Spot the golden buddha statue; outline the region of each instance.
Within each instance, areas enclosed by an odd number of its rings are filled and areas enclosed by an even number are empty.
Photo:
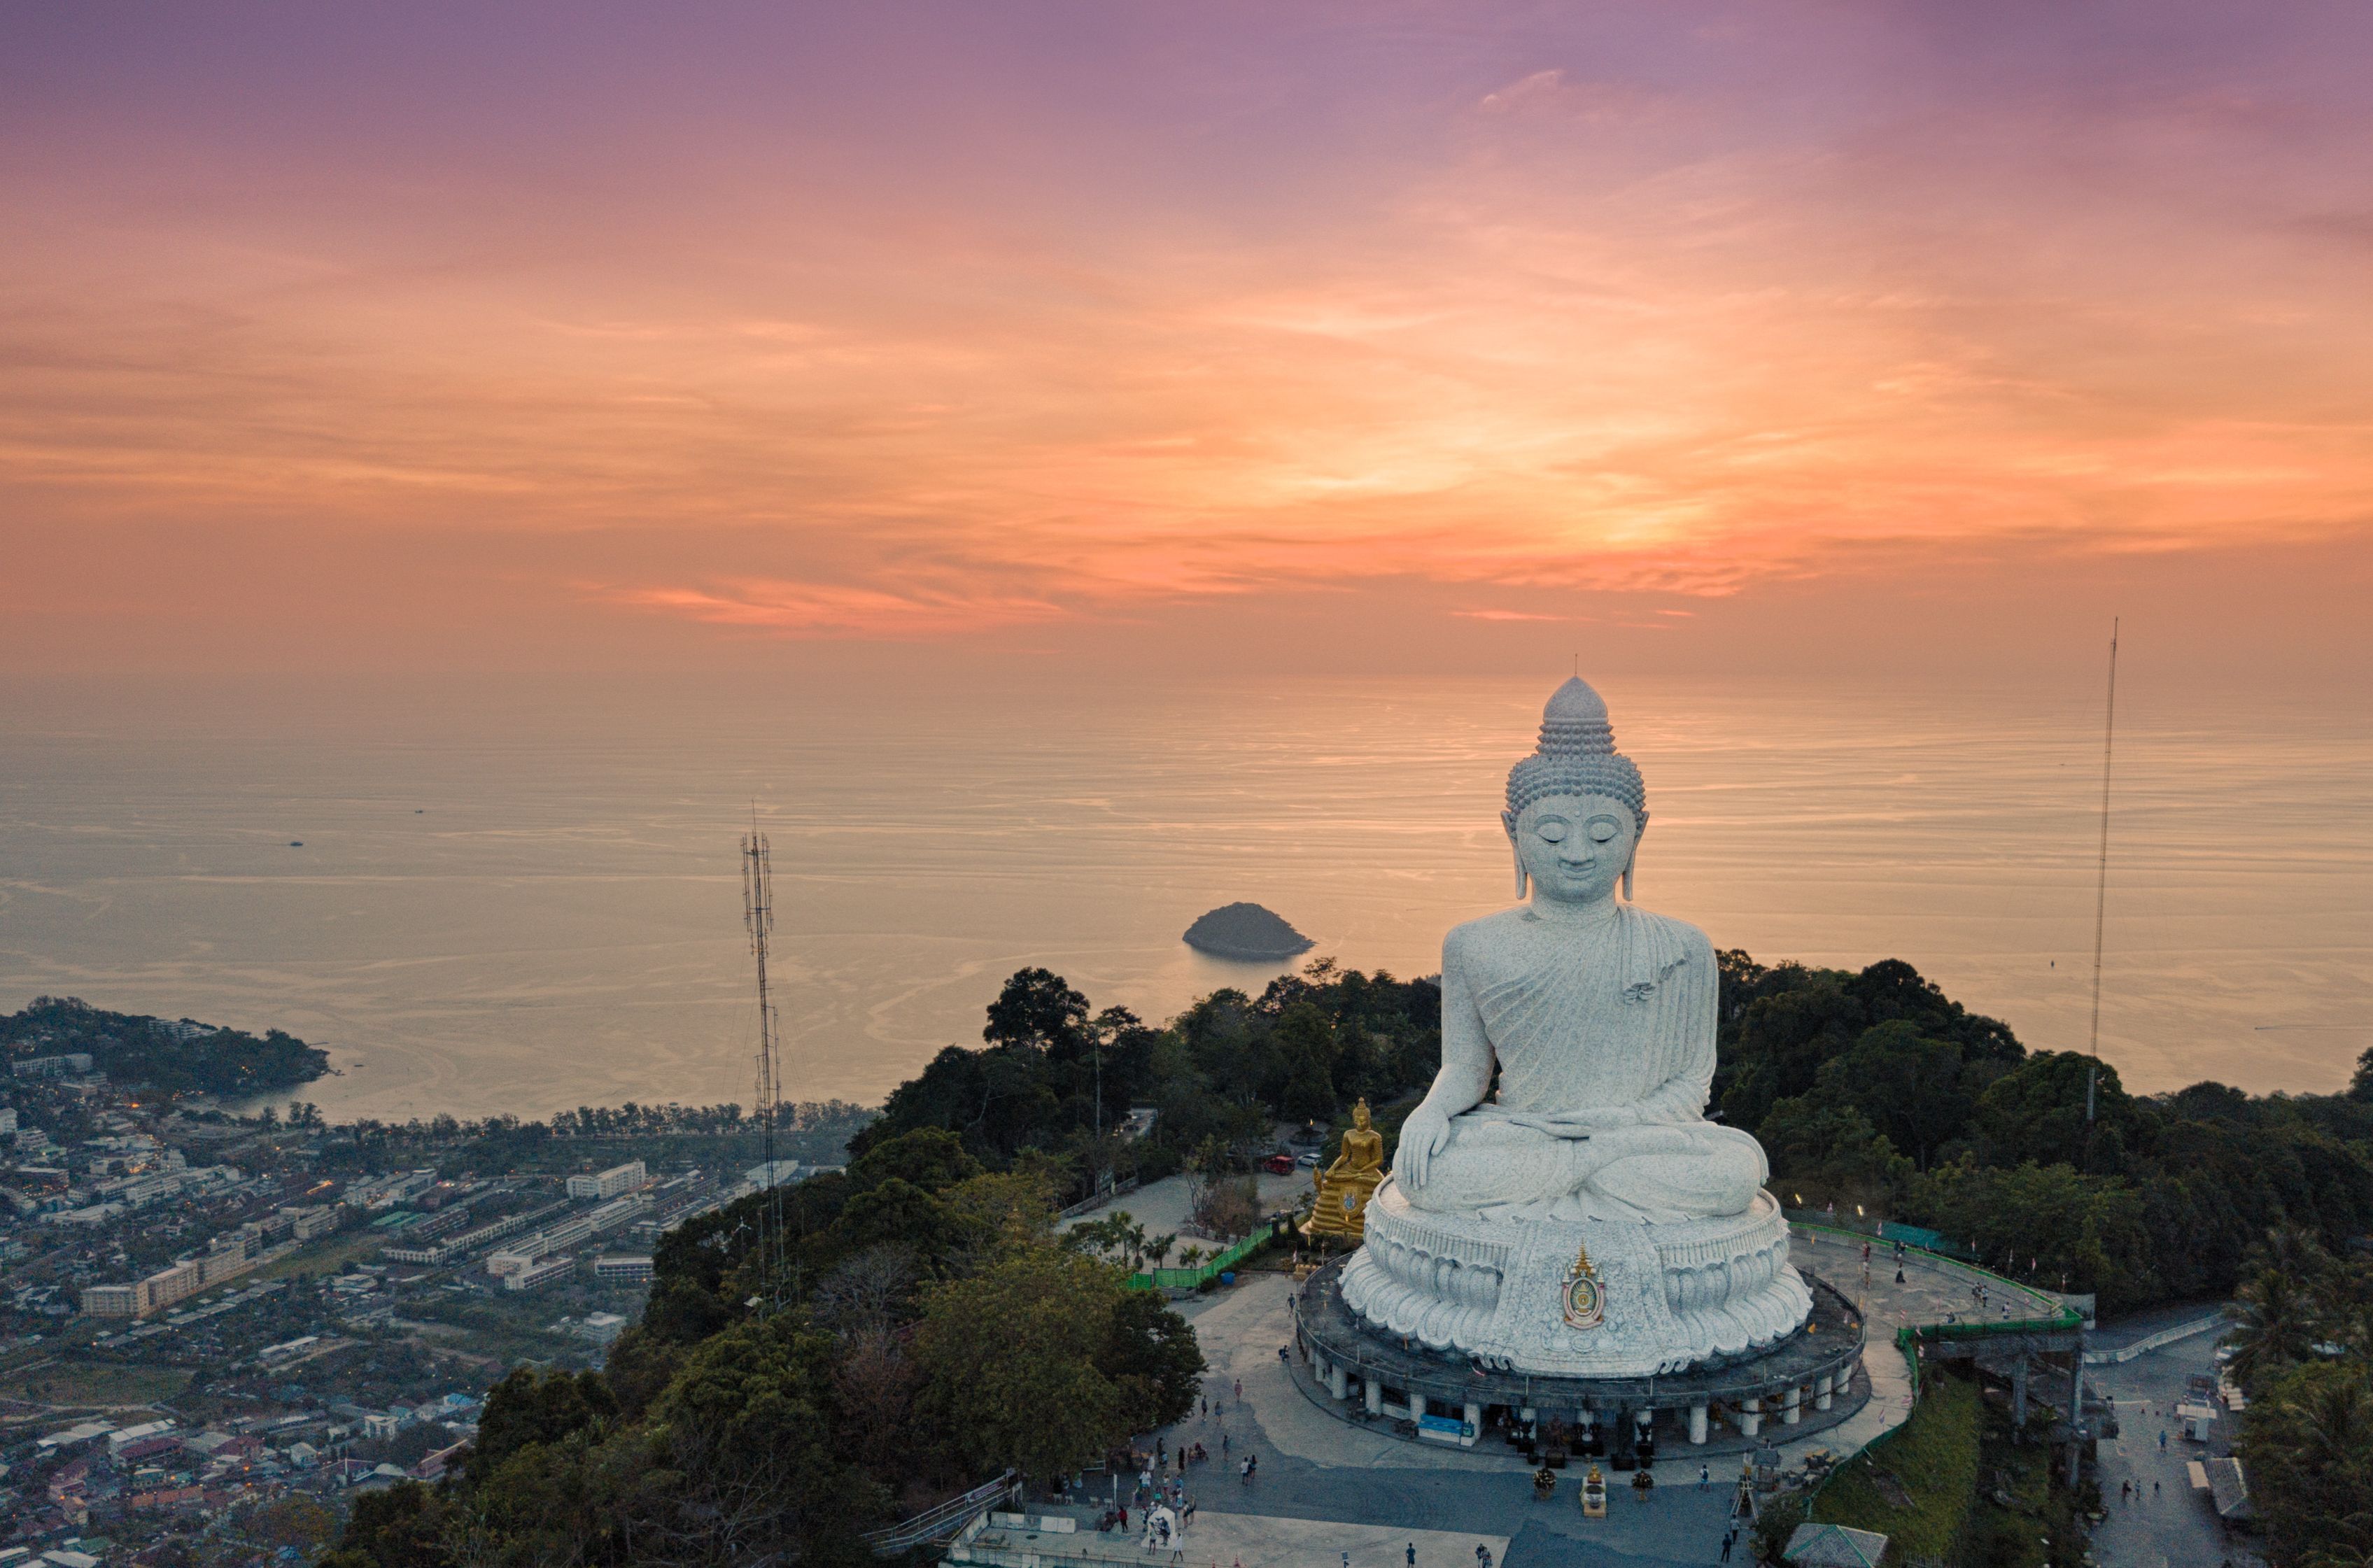
[[[1363,1097],[1355,1106],[1353,1126],[1344,1133],[1338,1160],[1314,1176],[1316,1192],[1307,1234],[1346,1236],[1355,1241],[1363,1237],[1365,1204],[1385,1177],[1383,1136],[1373,1129],[1369,1107]]]

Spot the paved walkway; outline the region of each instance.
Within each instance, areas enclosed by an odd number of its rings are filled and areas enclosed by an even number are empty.
[[[1210,1366],[1204,1384],[1215,1408],[1163,1433],[1170,1447],[1202,1443],[1211,1462],[1187,1470],[1187,1487],[1206,1519],[1223,1512],[1324,1522],[1352,1521],[1397,1530],[1433,1530],[1467,1539],[1464,1568],[1472,1566],[1472,1540],[1508,1538],[1506,1551],[1493,1550],[1502,1568],[1580,1568],[1581,1564],[1622,1562],[1644,1568],[1714,1562],[1727,1516],[1730,1488],[1719,1473],[1700,1492],[1693,1464],[1668,1458],[1655,1467],[1660,1487],[1644,1505],[1618,1483],[1607,1520],[1589,1521],[1580,1515],[1577,1474],[1569,1470],[1553,1501],[1537,1502],[1526,1469],[1489,1451],[1425,1447],[1342,1422],[1315,1408],[1294,1386],[1276,1350],[1291,1338],[1290,1278],[1264,1273],[1199,1306],[1193,1318]],[[1258,1456],[1257,1477],[1248,1485],[1236,1470],[1247,1452]]]
[[[1030,1552],[1043,1568],[1058,1563],[1108,1564],[1119,1568],[1479,1568],[1476,1547],[1488,1549],[1495,1562],[1505,1562],[1511,1542],[1505,1535],[1285,1517],[1205,1508],[1200,1509],[1171,1550],[1142,1550],[1139,1511],[1132,1509],[1130,1532],[1096,1532],[1086,1524],[1073,1534],[1035,1533],[1002,1528],[987,1531],[971,1545],[974,1557]],[[1093,1509],[1070,1508],[1063,1512],[1093,1519]]]
[[[1123,1194],[1097,1209],[1061,1221],[1056,1229],[1063,1231],[1123,1211],[1143,1225],[1150,1235],[1179,1235],[1177,1250],[1190,1245],[1210,1253],[1220,1244],[1183,1235],[1189,1210],[1187,1176],[1178,1174]],[[1265,1212],[1288,1208],[1312,1188],[1312,1177],[1306,1170],[1284,1176],[1264,1171],[1257,1175]],[[1154,1264],[1162,1267],[1170,1260],[1167,1256]]]
[[[1932,1254],[1909,1252],[1902,1266],[1904,1283],[1895,1283],[1896,1266],[1890,1245],[1874,1241],[1867,1274],[1860,1259],[1860,1242],[1837,1233],[1794,1230],[1791,1261],[1818,1274],[1836,1289],[1863,1306],[1876,1339],[1911,1324],[1954,1320],[1963,1321],[2046,1318],[2058,1316],[2063,1307],[2056,1296],[2004,1281]],[[1974,1293],[1981,1285],[1987,1293],[1982,1305]]]
[[[1296,1386],[1277,1352],[1292,1339],[1289,1277],[1256,1272],[1234,1289],[1177,1304],[1194,1324],[1210,1366],[1204,1386],[1215,1408],[1160,1434],[1170,1450],[1201,1442],[1212,1459],[1187,1471],[1187,1484],[1216,1542],[1219,1515],[1235,1515],[1257,1536],[1266,1530],[1289,1550],[1278,1521],[1303,1521],[1317,1533],[1292,1536],[1292,1551],[1320,1553],[1303,1568],[1340,1568],[1339,1551],[1354,1549],[1354,1568],[1394,1568],[1368,1562],[1369,1531],[1433,1531],[1467,1542],[1456,1568],[1472,1568],[1472,1543],[1505,1538],[1507,1550],[1492,1549],[1502,1568],[1584,1568],[1590,1563],[1650,1568],[1717,1561],[1737,1460],[1668,1447],[1653,1469],[1658,1485],[1643,1504],[1614,1475],[1608,1518],[1591,1522],[1580,1515],[1578,1470],[1565,1471],[1552,1502],[1535,1501],[1526,1467],[1501,1450],[1433,1447],[1341,1421],[1314,1405]],[[1911,1398],[1909,1370],[1891,1339],[1900,1322],[1974,1316],[1973,1274],[1946,1260],[1910,1259],[1898,1287],[1889,1249],[1875,1247],[1871,1281],[1864,1281],[1857,1242],[1798,1233],[1794,1259],[1863,1304],[1873,1331],[1863,1362],[1874,1393],[1864,1409],[1839,1426],[1780,1445],[1783,1460],[1793,1466],[1816,1447],[1847,1455],[1907,1418]],[[2051,1297],[1990,1282],[1987,1316],[2043,1316],[2058,1309]],[[1168,1230],[1163,1184],[1126,1196],[1115,1206]],[[1247,1452],[1258,1456],[1257,1478],[1247,1486],[1236,1472]],[[1183,1218],[1184,1181],[1173,1200]],[[1711,1473],[1702,1490],[1697,1477],[1701,1463]],[[1190,1546],[1183,1568],[1199,1568]]]
[[[2106,1519],[2093,1535],[2094,1554],[2104,1568],[2216,1568],[2227,1560],[2237,1565],[2259,1563],[2247,1537],[2230,1536],[2205,1497],[2191,1491],[2186,1461],[2228,1453],[2238,1421],[2228,1414],[2216,1421],[2206,1444],[2186,1441],[2172,1412],[2192,1375],[2214,1374],[2216,1336],[2204,1334],[2136,1357],[2130,1362],[2088,1367],[2088,1381],[2118,1405],[2121,1436],[2098,1443],[2100,1485]],[[2121,1483],[2132,1483],[2135,1492],[2122,1496]]]

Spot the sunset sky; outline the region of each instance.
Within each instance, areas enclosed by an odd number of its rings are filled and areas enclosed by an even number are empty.
[[[2373,554],[2373,12],[2360,4],[331,6],[12,6],[0,26],[0,659],[18,671],[600,669],[967,660],[1505,671],[1557,663],[1965,670],[2096,655],[2110,614],[2199,669],[2367,673]]]

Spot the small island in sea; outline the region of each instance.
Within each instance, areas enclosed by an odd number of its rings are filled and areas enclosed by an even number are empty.
[[[1182,939],[1197,950],[1223,958],[1249,961],[1272,961],[1292,958],[1312,948],[1315,944],[1277,914],[1256,903],[1235,902],[1206,913],[1190,924]]]

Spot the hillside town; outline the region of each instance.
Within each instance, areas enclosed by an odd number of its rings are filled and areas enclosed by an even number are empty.
[[[527,1168],[497,1171],[465,1128],[403,1142],[403,1162],[383,1164],[365,1129],[329,1127],[310,1105],[228,1112],[204,1094],[174,1095],[113,1082],[89,1052],[13,1055],[0,1098],[0,1562],[178,1562],[191,1543],[213,1543],[233,1559],[285,1552],[310,1559],[331,1539],[352,1495],[405,1480],[434,1480],[473,1434],[489,1387],[513,1368],[591,1368],[639,1311],[660,1234],[768,1184],[796,1182],[828,1167],[789,1157],[751,1164],[736,1158],[744,1140],[717,1138],[714,1164],[634,1157],[632,1137],[602,1138]]]

